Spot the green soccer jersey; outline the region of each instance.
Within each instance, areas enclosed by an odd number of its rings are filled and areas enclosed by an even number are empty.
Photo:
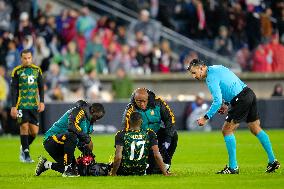
[[[79,136],[83,135],[82,136],[87,135],[93,132],[93,126],[87,118],[83,109],[77,107],[69,110],[56,122],[53,125],[45,134],[44,137],[44,141],[48,139],[50,137],[55,136],[59,134],[63,134],[69,132],[71,129],[75,134],[76,132]]]
[[[119,169],[119,174],[126,175],[141,175],[145,174],[146,169],[147,165],[149,152],[151,148],[153,145],[157,145],[157,138],[155,133],[151,130],[136,130],[138,131],[132,130],[126,131],[122,130],[124,131],[119,131],[116,135],[115,144],[118,145],[123,146],[122,159]]]
[[[43,91],[42,74],[41,69],[37,66],[36,66],[32,64],[28,66],[23,66],[21,65],[16,67],[12,72],[12,100],[13,106],[17,107],[19,109],[37,109],[39,101],[38,97],[40,96],[40,101],[43,102]]]

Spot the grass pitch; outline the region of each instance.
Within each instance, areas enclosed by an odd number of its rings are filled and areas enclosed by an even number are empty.
[[[113,189],[126,188],[145,189],[158,188],[169,189],[204,188],[242,188],[251,189],[284,188],[284,130],[271,130],[267,131],[270,137],[276,155],[282,166],[276,173],[270,174],[264,173],[267,163],[267,158],[265,153],[257,139],[248,130],[236,131],[237,147],[237,155],[240,171],[240,175],[216,175],[215,172],[224,167],[227,162],[227,154],[222,136],[220,132],[203,133],[196,133],[180,132],[178,146],[173,161],[171,171],[175,174],[169,177],[164,177],[159,175],[149,176],[108,177],[91,177],[63,178],[59,173],[49,170],[38,177],[34,176],[34,171],[36,163],[32,164],[24,164],[19,162],[19,137],[12,137],[8,136],[0,137],[0,189],[17,188],[26,189],[37,188],[42,188],[46,189],[53,188],[68,189],[77,188],[94,188]],[[94,147],[94,151],[97,157],[97,162],[108,162],[109,156],[114,154],[114,135],[96,135],[93,137]],[[38,137],[31,147],[31,155],[35,161],[39,155],[43,155],[52,160],[44,150],[42,144],[42,137]],[[78,150],[75,154],[79,155]]]

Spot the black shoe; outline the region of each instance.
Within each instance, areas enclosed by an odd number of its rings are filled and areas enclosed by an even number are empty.
[[[220,171],[219,171],[215,174],[239,174],[239,168],[238,167],[235,169],[233,169],[229,167],[226,165],[224,169]]]
[[[45,157],[41,156],[38,158],[38,163],[35,170],[35,176],[38,176],[45,171],[49,169],[47,169],[45,168],[44,164],[47,160]]]
[[[276,160],[275,159],[272,163],[268,163],[266,171],[268,173],[275,172],[276,169],[280,168],[280,163]]]
[[[80,176],[76,170],[74,169],[73,169],[71,165],[69,165],[62,175],[64,177],[79,177]]]

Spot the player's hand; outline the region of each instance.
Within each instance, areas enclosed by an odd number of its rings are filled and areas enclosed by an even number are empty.
[[[10,114],[13,119],[16,119],[17,117],[18,111],[16,107],[12,107],[11,110]]]
[[[93,149],[93,142],[91,140],[88,145],[87,143],[86,146],[91,152]]]
[[[203,117],[202,117],[198,119],[197,122],[199,126],[204,126],[206,123],[207,121],[208,120]]]
[[[43,102],[40,102],[38,106],[38,112],[43,112],[45,108],[45,106]]]
[[[223,104],[219,110],[218,111],[219,114],[226,114],[228,110],[228,106],[224,104]]]

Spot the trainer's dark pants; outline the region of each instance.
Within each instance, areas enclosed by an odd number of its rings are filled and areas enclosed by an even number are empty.
[[[67,133],[55,135],[48,138],[44,143],[44,147],[49,154],[57,163],[53,163],[51,167],[54,170],[63,173],[64,171],[64,167],[71,164],[75,162],[74,152],[76,147],[77,140],[77,136],[73,133],[67,132]]]
[[[171,163],[172,158],[176,149],[178,140],[178,135],[176,130],[171,140],[170,145],[168,149],[167,149],[162,145],[165,141],[165,138],[166,134],[165,129],[160,129],[157,133],[158,142],[159,150],[162,156],[164,163],[170,165]],[[148,160],[149,166],[147,170],[147,174],[160,174],[162,173],[156,163],[155,160],[152,149],[149,153],[149,158]]]

